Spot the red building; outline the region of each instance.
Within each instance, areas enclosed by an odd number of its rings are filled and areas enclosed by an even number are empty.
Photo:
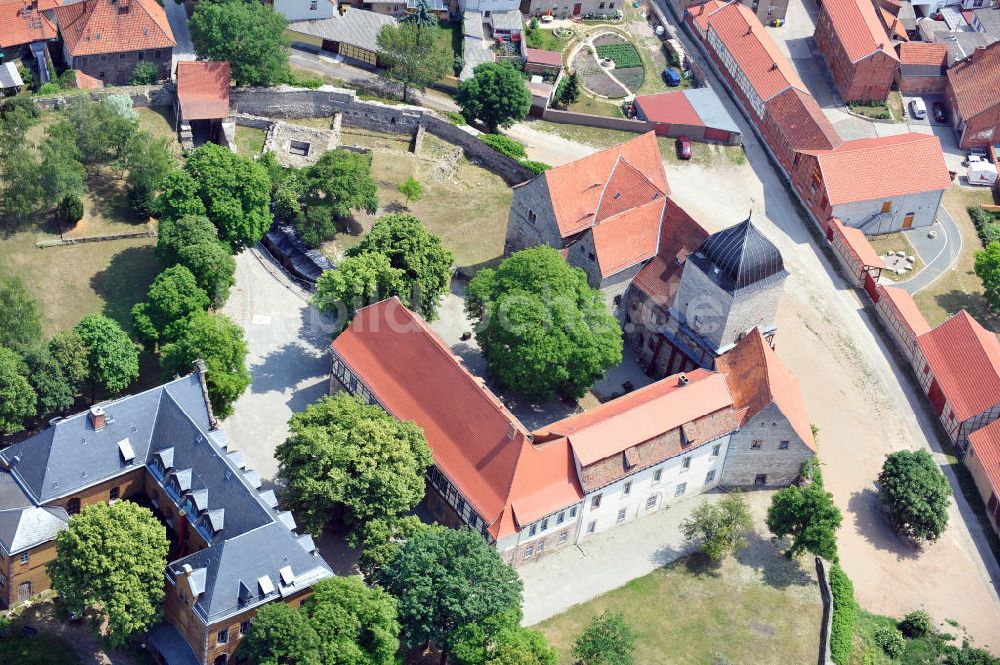
[[[900,63],[897,79],[900,92],[905,95],[944,94],[947,82],[947,68],[948,50],[945,44],[922,42],[904,42],[897,45],[897,52]]]
[[[947,73],[946,96],[952,111],[953,122],[960,135],[960,148],[965,149],[1000,143],[1000,41],[987,47],[976,49],[972,55],[955,64]]]
[[[899,61],[874,7],[869,0],[825,0],[822,5],[814,36],[832,73],[836,87],[845,101],[886,100],[899,65]]]

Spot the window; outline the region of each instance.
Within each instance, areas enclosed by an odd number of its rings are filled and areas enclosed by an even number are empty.
[[[241,636],[245,635],[249,632],[252,620],[248,619],[241,622],[239,630]]]
[[[310,3],[310,8],[309,6],[310,11],[316,11],[318,6],[318,1],[316,0],[312,0]]]
[[[119,499],[120,495],[120,486],[115,486],[110,489],[109,493],[109,497],[110,501],[115,501]]]
[[[570,509],[570,516],[571,518],[575,518],[577,514],[577,507],[575,506]]]
[[[66,507],[67,513],[71,516],[79,513],[81,505],[79,498],[73,498],[68,501]]]
[[[22,564],[26,564],[29,562],[30,558],[30,554],[26,552],[20,556],[20,563]]]
[[[563,523],[565,519],[565,511],[563,511],[558,514],[557,519],[557,525]]]
[[[536,554],[540,554],[544,551],[545,547],[545,542],[546,541],[542,540],[537,543],[536,548]]]
[[[289,153],[298,156],[308,156],[310,148],[310,143],[302,141],[292,140],[291,139],[289,147]]]
[[[540,527],[541,531],[545,531],[548,527],[548,518],[546,518],[542,520]]]
[[[156,50],[154,53],[154,57],[158,59],[159,58],[161,57],[161,50]]]
[[[620,523],[621,522],[625,520],[626,513],[626,509],[622,507],[618,512],[616,521]]]
[[[533,210],[529,210],[528,213],[528,219],[530,224],[534,225],[537,219],[537,215],[536,214]]]
[[[610,9],[614,9],[615,5],[615,2],[609,2],[608,4],[608,8]]]
[[[223,644],[227,643],[228,639],[228,627],[218,631],[217,634],[217,644]]]
[[[143,60],[144,58],[144,52],[139,52],[137,57],[139,60]]]
[[[652,495],[647,499],[646,504],[646,509],[650,509],[654,507],[656,504],[657,499],[656,495]]]
[[[602,495],[600,494],[596,495],[592,498],[592,508],[595,509],[599,508],[601,504],[601,501]]]
[[[528,546],[524,551],[524,553],[523,558],[526,560],[531,558],[534,552],[534,547],[532,546]]]
[[[789,441],[785,440],[779,442],[779,449],[784,450],[789,448]]]
[[[690,456],[683,458],[682,464],[682,468],[686,470],[690,468],[691,458]]]
[[[594,533],[596,528],[596,521],[592,521],[588,523],[587,529],[587,533]]]
[[[676,486],[675,492],[675,497],[678,497],[684,495],[686,491],[686,483],[681,483]]]
[[[628,481],[624,484],[623,489],[623,495],[629,495],[631,491],[632,481]]]
[[[716,444],[712,449],[712,456],[716,457],[719,456],[721,449],[721,444]]]
[[[753,440],[751,444],[751,449],[758,450],[762,448],[762,441],[760,440]]]
[[[708,484],[714,481],[716,475],[716,471],[717,470],[713,469],[706,474],[705,483],[706,484]]]
[[[653,482],[660,482],[660,481],[662,477],[662,468],[658,468],[654,473],[653,478]]]
[[[535,524],[532,524],[529,529],[529,537],[534,537],[537,531],[537,528]]]
[[[560,534],[559,535],[557,544],[560,545],[564,544],[567,540],[568,538],[567,533],[564,532]]]
[[[120,58],[121,60],[125,60],[127,56],[127,54],[125,53],[120,53]]]

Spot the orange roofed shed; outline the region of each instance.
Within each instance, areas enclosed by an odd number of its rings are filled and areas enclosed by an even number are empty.
[[[231,70],[229,62],[183,61],[177,64],[177,97],[182,119],[186,121],[199,120],[220,119],[228,117],[230,108],[230,90]]]

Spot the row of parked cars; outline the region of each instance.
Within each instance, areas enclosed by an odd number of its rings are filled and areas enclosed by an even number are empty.
[[[927,117],[927,109],[923,99],[912,99],[909,104],[909,111],[912,118],[919,119],[923,119]],[[941,102],[935,101],[932,105],[932,111],[935,121],[941,124],[949,124],[949,117],[947,109]]]

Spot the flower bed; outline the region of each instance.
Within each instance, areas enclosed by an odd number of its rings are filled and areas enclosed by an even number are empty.
[[[608,58],[614,61],[616,70],[619,69],[642,68],[643,64],[640,55],[634,46],[630,43],[625,42],[599,46],[596,47],[598,56],[602,58]]]

